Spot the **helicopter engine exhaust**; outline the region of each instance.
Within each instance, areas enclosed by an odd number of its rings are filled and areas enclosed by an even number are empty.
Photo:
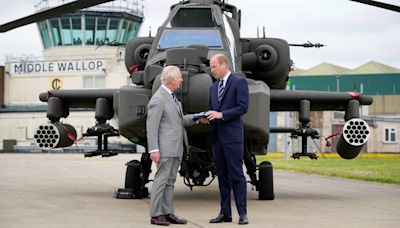
[[[56,122],[54,123],[47,123],[39,126],[34,135],[35,141],[38,146],[43,150],[48,150],[56,148],[66,147],[71,146],[74,142],[77,136],[76,130],[72,125]]]
[[[337,144],[337,152],[342,158],[347,159],[352,159],[357,157],[364,145],[368,140],[370,133],[369,125],[363,120],[358,118],[349,119],[345,124],[343,128],[342,134],[341,134]]]

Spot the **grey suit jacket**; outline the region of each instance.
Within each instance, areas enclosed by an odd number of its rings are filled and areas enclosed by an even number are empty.
[[[194,125],[196,123],[192,119],[193,115],[183,115],[182,108],[180,102],[178,107],[169,93],[161,86],[159,88],[149,101],[146,124],[148,148],[149,151],[156,149],[159,149],[161,157],[181,157],[183,153],[184,143],[188,149],[188,142],[185,127],[186,126]]]

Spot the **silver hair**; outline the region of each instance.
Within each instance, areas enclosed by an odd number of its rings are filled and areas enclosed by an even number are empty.
[[[171,80],[176,77],[180,74],[180,69],[178,67],[174,66],[166,66],[163,70],[160,78],[163,85],[165,85]]]

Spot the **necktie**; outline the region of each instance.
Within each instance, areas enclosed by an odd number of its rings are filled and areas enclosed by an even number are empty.
[[[181,112],[179,102],[176,97],[174,93],[171,93],[171,95],[177,108],[179,112]]]
[[[178,104],[178,101],[174,93],[171,93],[171,95],[175,103]]]
[[[223,80],[220,80],[218,87],[218,99],[219,103],[221,101],[224,90],[224,85]]]

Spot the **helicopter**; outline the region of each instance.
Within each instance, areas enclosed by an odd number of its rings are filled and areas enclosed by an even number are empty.
[[[350,93],[307,91],[285,91],[292,64],[288,42],[282,39],[265,37],[259,38],[246,38],[240,36],[241,12],[234,5],[218,0],[186,0],[171,6],[169,15],[159,28],[155,36],[133,38],[125,44],[125,64],[133,85],[113,89],[69,90],[50,90],[39,95],[40,101],[48,103],[47,115],[49,122],[39,126],[34,137],[37,144],[43,150],[72,146],[77,139],[77,133],[73,126],[60,121],[68,118],[70,108],[91,108],[95,110],[95,125],[87,130],[83,137],[97,137],[97,150],[85,154],[85,157],[101,156],[106,157],[117,155],[119,151],[109,150],[108,145],[108,137],[121,136],[136,144],[144,146],[146,151],[141,155],[141,159],[128,162],[124,188],[130,189],[134,198],[147,197],[149,178],[152,162],[147,150],[146,123],[147,105],[152,95],[160,86],[160,73],[165,65],[174,65],[180,68],[183,78],[182,86],[175,94],[182,104],[184,113],[197,113],[208,110],[209,88],[215,80],[210,73],[209,60],[214,54],[223,53],[230,59],[230,70],[245,78],[248,84],[250,96],[248,113],[244,116],[245,142],[244,163],[251,183],[259,193],[258,197],[261,201],[274,199],[272,173],[267,171],[272,167],[268,161],[257,164],[256,155],[265,155],[270,134],[275,133],[287,132],[302,139],[302,152],[293,154],[293,158],[308,157],[315,160],[317,155],[307,152],[307,138],[319,138],[318,132],[310,126],[310,111],[345,111],[345,124],[337,145],[337,152],[343,159],[352,159],[358,156],[370,133],[368,124],[360,118],[359,106],[372,104],[372,98],[355,92]],[[179,174],[184,178],[184,183],[191,188],[198,186],[208,186],[216,176],[212,147],[206,140],[212,126],[196,125],[187,128],[190,149],[184,154]],[[109,1],[105,0],[86,1],[79,0],[0,26],[0,33],[26,24]],[[299,128],[269,127],[269,112],[290,112],[299,112]],[[118,129],[108,123],[114,116],[118,116]],[[303,47],[317,47],[323,45],[307,43]]]

